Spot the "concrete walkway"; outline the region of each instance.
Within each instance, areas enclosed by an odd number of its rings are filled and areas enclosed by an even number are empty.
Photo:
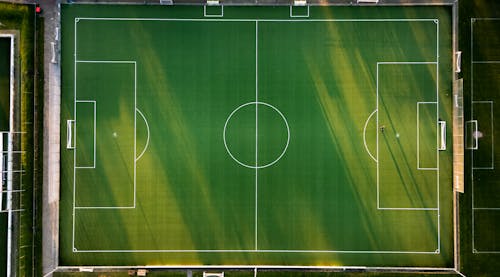
[[[43,248],[42,253],[43,257],[43,273],[51,277],[51,273],[58,265],[59,233],[59,197],[60,175],[60,77],[60,57],[59,53],[60,45],[60,15],[60,0],[44,0],[39,2],[43,12],[44,24],[44,114],[44,128],[43,179],[43,220],[42,226]]]

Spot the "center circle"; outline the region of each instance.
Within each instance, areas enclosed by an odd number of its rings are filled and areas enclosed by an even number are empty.
[[[241,105],[231,112],[224,125],[223,138],[225,148],[230,157],[239,164],[245,167],[255,169],[260,169],[268,167],[279,161],[285,153],[288,147],[290,139],[290,131],[288,123],[284,115],[275,107],[267,103],[258,101],[256,102],[249,102]],[[252,148],[254,151],[244,151]],[[230,143],[236,139],[237,143]],[[261,161],[266,159],[267,157],[268,161]],[[271,136],[267,135],[271,132]]]

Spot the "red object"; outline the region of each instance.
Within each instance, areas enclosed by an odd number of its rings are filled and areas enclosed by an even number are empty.
[[[41,9],[40,6],[36,6],[36,10],[35,8],[36,13],[41,13]]]

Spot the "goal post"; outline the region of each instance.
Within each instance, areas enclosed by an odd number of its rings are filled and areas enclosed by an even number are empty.
[[[217,273],[203,272],[203,277],[224,277],[224,272]]]
[[[471,120],[466,122],[465,127],[466,138],[465,141],[465,148],[469,150],[477,150],[478,148],[478,139],[480,136],[480,134],[478,130],[478,124],[477,120]]]
[[[67,120],[67,141],[66,148],[69,149],[73,149],[75,148],[74,141],[74,137],[73,133],[74,131],[75,120]]]
[[[439,144],[438,148],[441,152],[442,151],[446,150],[446,122],[441,120],[438,121],[439,127]]]
[[[206,4],[203,7],[204,17],[223,17],[224,15],[224,5],[223,5],[217,0],[207,0]]]
[[[309,5],[308,5],[306,0],[295,0],[291,6],[290,4],[290,10],[289,14],[290,18],[308,18],[309,16]]]
[[[293,3],[294,6],[305,6],[307,5],[307,1],[305,0],[294,0]]]

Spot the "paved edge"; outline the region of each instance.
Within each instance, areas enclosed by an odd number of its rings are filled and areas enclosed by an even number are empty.
[[[39,2],[43,12],[44,24],[44,114],[43,146],[44,150],[43,157],[43,212],[42,235],[42,258],[43,260],[42,271],[44,275],[51,276],[53,271],[57,268],[59,256],[59,199],[60,177],[60,74],[60,34],[55,34],[60,31],[60,0],[46,0]],[[52,56],[54,51],[55,57]]]

